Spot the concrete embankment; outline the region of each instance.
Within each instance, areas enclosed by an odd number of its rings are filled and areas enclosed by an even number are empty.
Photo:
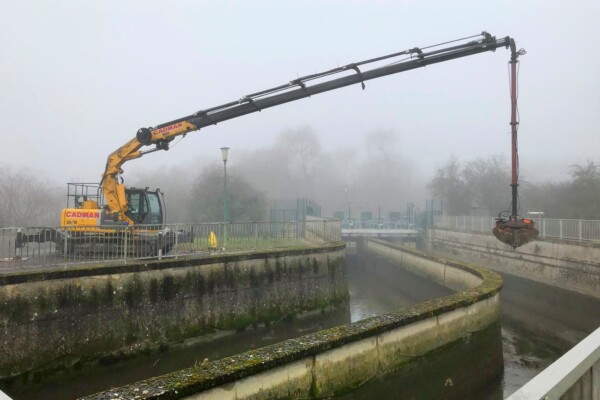
[[[500,242],[492,235],[436,229],[431,229],[429,233],[428,243],[431,250],[468,258],[500,272],[506,273],[560,288],[595,297],[600,299],[600,243],[552,239],[536,240],[514,250]]]
[[[343,243],[316,247],[233,254],[217,254],[209,257],[189,259],[167,259],[117,265],[80,265],[67,270],[60,268],[47,268],[37,271],[23,270],[0,275],[0,329],[3,335],[0,344],[0,387],[11,388],[30,381],[37,382],[55,373],[63,374],[81,369],[83,365],[96,362],[107,363],[142,352],[150,352],[168,347],[171,343],[223,330],[241,330],[250,325],[265,324],[309,311],[320,310],[346,302],[348,298]]]
[[[374,378],[403,368],[445,347],[496,326],[499,314],[499,294],[503,282],[497,274],[474,265],[432,256],[377,240],[370,240],[362,244],[368,252],[391,261],[399,267],[419,273],[459,292],[386,314],[312,334],[170,374],[150,379],[90,396],[85,399],[141,398],[166,399],[190,398],[195,399],[267,399],[286,398],[322,398],[351,390]],[[489,354],[488,378],[499,375],[502,368],[502,353],[499,345]]]

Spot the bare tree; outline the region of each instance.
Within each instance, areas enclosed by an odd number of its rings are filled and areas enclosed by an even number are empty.
[[[44,225],[55,226],[60,223],[60,212],[62,203],[59,189],[48,181],[39,177],[39,175],[28,171],[13,171],[7,167],[3,167],[0,176],[0,226],[25,226]]]
[[[322,180],[325,169],[322,165],[321,147],[318,137],[311,127],[306,126],[293,129],[288,129],[278,136],[273,145],[267,148],[260,149],[242,154],[238,163],[240,172],[252,185],[265,191],[273,198],[311,197],[315,195],[316,182]]]
[[[156,188],[160,188],[164,195],[166,206],[166,217],[168,223],[181,223],[186,222],[189,215],[188,206],[190,202],[191,190],[190,190],[197,175],[196,170],[197,165],[172,165],[174,166],[163,167],[150,170],[139,173],[130,180],[132,186]]]
[[[367,135],[365,142],[366,155],[356,168],[356,178],[354,183],[356,199],[355,203],[366,211],[374,211],[380,207],[391,211],[398,211],[403,209],[407,201],[411,200],[412,185],[411,180],[411,169],[410,165],[401,154],[401,149],[399,138],[394,131],[387,130],[377,130]]]
[[[460,215],[468,212],[471,204],[468,200],[469,196],[467,192],[467,188],[463,177],[460,164],[456,157],[452,155],[445,165],[437,169],[434,177],[428,185],[428,189],[432,192],[433,196],[442,199],[445,204],[445,210],[451,215]]]
[[[223,191],[224,187],[223,172],[221,166],[215,164],[204,168],[194,182],[188,206],[189,215],[188,220],[194,222],[208,222],[223,221]],[[268,202],[264,193],[254,187],[232,168],[228,172],[228,181],[227,185],[228,199],[229,221],[261,221],[265,219]]]
[[[493,216],[502,211],[510,210],[511,195],[510,184],[511,178],[510,173],[509,164],[505,156],[501,155],[493,155],[486,158],[478,158],[472,161],[467,162],[462,172],[465,184],[466,194],[472,208],[478,209],[480,214]]]

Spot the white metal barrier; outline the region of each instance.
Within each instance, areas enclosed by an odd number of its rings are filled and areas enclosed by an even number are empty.
[[[600,327],[568,352],[510,396],[506,400],[600,400]]]
[[[0,269],[16,267],[72,264],[93,261],[119,261],[135,259],[163,257],[177,257],[183,255],[208,253],[218,251],[237,251],[289,247],[314,244],[325,244],[341,241],[341,224],[340,220],[320,219],[286,222],[248,222],[122,226],[110,225],[99,227],[22,227],[0,228]]]
[[[545,218],[541,218],[537,219],[533,218],[541,237],[588,241],[600,241],[600,220],[553,219]],[[495,217],[465,216],[443,216],[439,215],[434,217],[434,227],[438,228],[462,231],[466,231],[484,233],[490,233],[495,224]]]

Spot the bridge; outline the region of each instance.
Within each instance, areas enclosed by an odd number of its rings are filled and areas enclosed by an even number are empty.
[[[414,224],[404,219],[400,220],[396,219],[380,218],[379,219],[359,220],[348,219],[342,220],[342,224],[341,235],[343,240],[352,240],[363,237],[390,239],[401,239],[401,241],[415,241],[419,234],[419,232]]]
[[[343,228],[341,231],[342,239],[348,239],[360,237],[394,238],[414,239],[419,235],[419,231],[412,229],[401,229],[383,228],[379,229],[375,228]]]

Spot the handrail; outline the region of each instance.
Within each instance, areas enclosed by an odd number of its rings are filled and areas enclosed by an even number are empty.
[[[600,220],[561,219],[543,218],[531,218],[535,223],[536,227],[539,231],[539,238],[551,238],[582,241],[600,241]],[[436,215],[433,219],[433,227],[436,228],[484,233],[491,233],[491,229],[495,224],[495,217],[469,216],[446,216]]]
[[[582,393],[590,392],[591,396],[585,398],[596,399],[600,397],[600,327],[573,348],[506,399],[509,400],[550,400],[559,399],[571,390],[579,390],[578,383],[581,379],[581,389]],[[582,379],[589,370],[589,380]]]

